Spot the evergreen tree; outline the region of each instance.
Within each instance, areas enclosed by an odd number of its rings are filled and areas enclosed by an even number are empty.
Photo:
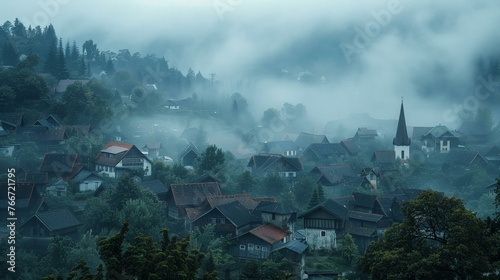
[[[59,79],[68,79],[69,77],[69,72],[66,63],[62,41],[60,38],[59,43],[59,47],[57,52],[56,77]]]
[[[319,203],[321,203],[325,201],[326,200],[324,190],[322,186],[320,185],[318,185],[317,189],[318,199]]]
[[[5,42],[3,46],[2,53],[1,62],[5,65],[13,66],[17,66],[17,65],[19,61],[18,55],[13,46],[11,42]]]
[[[317,189],[316,189],[313,194],[310,200],[309,205],[309,209],[314,207],[320,203],[319,200],[318,193]]]

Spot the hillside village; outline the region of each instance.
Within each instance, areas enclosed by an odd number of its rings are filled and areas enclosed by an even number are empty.
[[[35,259],[50,255],[55,245],[65,248],[85,248],[82,242],[117,232],[125,221],[129,222],[131,232],[149,234],[156,238],[161,228],[168,227],[172,235],[190,236],[193,247],[204,248],[217,258],[216,263],[220,279],[233,279],[244,274],[255,263],[276,262],[279,269],[299,279],[336,279],[346,272],[353,271],[353,259],[362,255],[372,242],[380,240],[387,229],[404,220],[403,205],[428,189],[463,199],[469,209],[482,218],[493,217],[495,180],[500,174],[500,140],[498,125],[481,126],[483,120],[478,117],[455,129],[437,123],[432,127],[419,126],[419,120],[405,118],[405,111],[417,109],[407,100],[401,101],[400,108],[386,108],[395,112],[393,121],[371,121],[352,129],[355,133],[347,137],[334,133],[335,129],[301,126],[303,115],[288,118],[279,113],[249,125],[242,94],[234,94],[223,112],[215,101],[209,102],[203,94],[172,96],[161,91],[161,85],[148,81],[122,89],[115,87],[126,83],[110,73],[128,65],[111,54],[102,52],[93,59],[75,57],[72,78],[57,72],[49,73],[34,66],[2,65],[0,71],[2,84],[16,84],[15,75],[25,75],[23,71],[47,84],[44,92],[21,98],[25,108],[5,107],[0,114],[0,162],[3,169],[14,168],[16,181],[16,213],[20,246]],[[238,141],[228,145],[226,132],[211,131],[208,138],[203,122],[219,122],[239,136]],[[0,193],[0,219],[7,220],[7,192]],[[200,74],[195,83],[207,92],[214,84]],[[95,271],[99,263],[96,251],[84,256]],[[97,98],[85,105],[74,100],[78,95]],[[72,264],[65,263],[59,273],[67,273]],[[273,130],[272,122],[280,122],[280,130]],[[272,137],[262,142],[262,135],[270,133]],[[1,179],[2,189],[7,189],[6,179]],[[301,106],[287,104],[296,110]],[[109,110],[112,102],[118,105]]]

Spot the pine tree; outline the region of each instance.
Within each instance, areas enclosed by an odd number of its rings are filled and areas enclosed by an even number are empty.
[[[326,200],[324,190],[322,186],[320,185],[318,185],[317,189],[318,199],[319,203],[321,203],[325,201]]]
[[[68,79],[69,77],[69,72],[66,63],[63,46],[62,41],[60,38],[59,43],[59,47],[57,51],[56,71],[56,75],[55,76],[59,79]]]
[[[320,203],[318,195],[318,192],[319,191],[315,190],[310,200],[309,204],[309,208],[313,208],[314,207]]]
[[[18,66],[17,65],[19,61],[18,56],[11,42],[6,42],[3,47],[2,51],[2,55],[1,60],[4,65],[14,66]]]

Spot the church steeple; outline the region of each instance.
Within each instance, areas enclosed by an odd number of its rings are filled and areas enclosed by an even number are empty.
[[[405,118],[403,102],[402,100],[401,105],[399,119],[396,133],[396,137],[393,140],[394,149],[395,153],[395,158],[398,159],[405,160],[409,159],[410,155],[410,148],[411,140],[408,136]]]
[[[393,145],[398,146],[408,146],[412,143],[408,136],[405,118],[403,102],[402,100],[401,105],[399,119],[397,129],[396,136],[393,140]]]

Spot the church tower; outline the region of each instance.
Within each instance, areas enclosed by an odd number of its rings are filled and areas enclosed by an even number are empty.
[[[395,153],[395,159],[408,160],[410,157],[410,149],[411,139],[408,138],[408,136],[405,118],[404,112],[403,101],[402,101],[397,129],[396,136],[393,140],[394,149]]]

